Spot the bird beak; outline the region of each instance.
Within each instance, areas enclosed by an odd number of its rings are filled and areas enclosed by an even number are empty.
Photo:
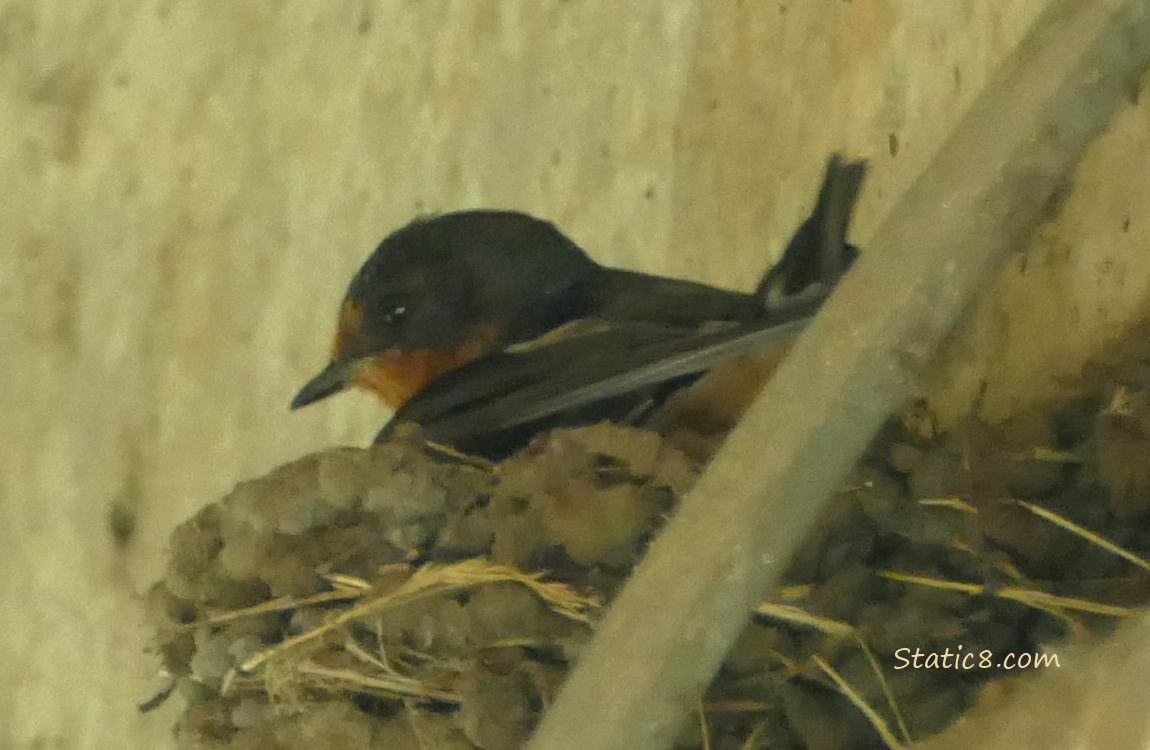
[[[291,402],[291,409],[297,409],[323,399],[344,390],[352,384],[358,360],[352,359],[337,359],[332,361],[317,375],[310,380],[296,395]]]

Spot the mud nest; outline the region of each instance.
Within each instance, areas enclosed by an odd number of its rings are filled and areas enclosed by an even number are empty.
[[[313,454],[240,486],[175,530],[167,573],[149,594],[158,651],[187,707],[177,731],[182,748],[516,748],[523,744],[594,631],[595,622],[703,466],[654,433],[604,424],[541,434],[525,450],[496,465],[441,453],[412,436],[368,449],[341,448]],[[863,748],[893,746],[937,732],[986,695],[994,680],[1053,667],[1062,644],[1096,638],[1150,597],[1150,357],[1124,342],[1090,367],[1068,398],[1036,406],[999,425],[986,424],[976,413],[941,435],[922,405],[892,421],[872,445],[788,568],[785,585],[758,609],[694,712],[683,716],[679,747]],[[1143,327],[1129,341],[1150,340]]]

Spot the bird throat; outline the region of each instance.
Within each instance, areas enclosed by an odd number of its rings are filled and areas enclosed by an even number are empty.
[[[353,382],[356,387],[373,393],[389,408],[396,410],[440,376],[472,361],[491,351],[495,346],[495,337],[491,332],[478,331],[462,344],[451,349],[433,349],[403,350],[393,347],[378,355],[366,359],[357,367]]]

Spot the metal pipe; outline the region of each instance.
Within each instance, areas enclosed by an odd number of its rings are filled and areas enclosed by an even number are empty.
[[[1016,249],[1044,217],[1090,141],[1103,130],[1118,106],[1132,95],[1150,60],[1150,0],[1054,0],[903,199],[736,429],[626,585],[528,746],[534,750],[656,750],[670,745],[755,605],[776,586],[784,564],[882,422],[915,393],[917,375],[928,367],[935,348],[1012,249]]]

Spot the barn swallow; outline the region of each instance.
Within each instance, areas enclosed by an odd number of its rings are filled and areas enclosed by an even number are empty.
[[[296,409],[353,386],[374,392],[395,414],[376,440],[386,439],[400,423],[418,423],[428,439],[487,456],[508,453],[541,428],[608,418],[632,419],[719,363],[789,341],[802,330],[858,252],[844,237],[865,173],[865,162],[847,162],[831,156],[815,208],[792,238],[780,259],[751,294],[600,265],[551,223],[512,211],[471,210],[418,219],[385,238],[352,279],[340,308],[329,364],[300,390],[291,403]]]

